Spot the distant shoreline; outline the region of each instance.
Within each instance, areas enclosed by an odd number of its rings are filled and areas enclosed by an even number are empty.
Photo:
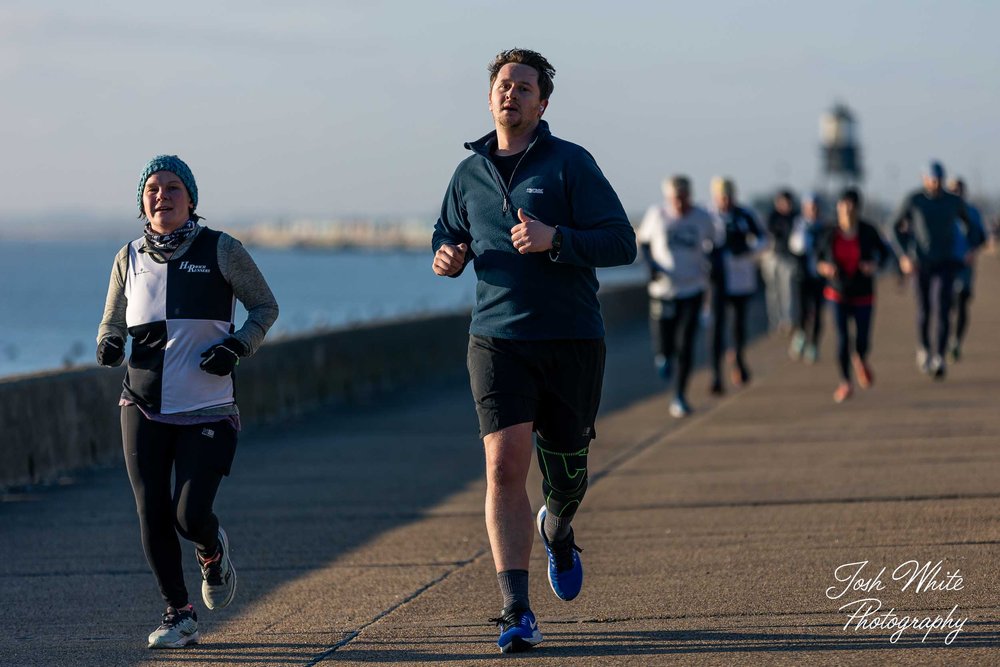
[[[248,246],[281,249],[331,250],[335,251],[354,250],[415,251],[429,249],[433,228],[428,222],[410,220],[386,222],[365,220],[353,221],[315,221],[304,220],[295,222],[259,223],[247,228],[225,230]]]

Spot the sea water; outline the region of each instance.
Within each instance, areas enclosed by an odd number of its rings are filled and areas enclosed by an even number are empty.
[[[430,314],[472,307],[475,296],[475,280],[472,270],[455,279],[437,277],[432,271],[429,245],[427,252],[378,251],[341,251],[257,248],[249,249],[272,289],[280,306],[280,317],[269,334],[269,338],[420,314]],[[102,316],[113,259],[127,239],[116,241],[93,239],[41,241],[0,240],[0,377],[36,371],[94,364],[95,337]],[[640,281],[644,274],[635,266],[598,271],[602,285]],[[246,318],[242,307],[237,313],[237,327]]]

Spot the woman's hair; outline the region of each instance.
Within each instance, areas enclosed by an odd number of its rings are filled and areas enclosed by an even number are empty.
[[[734,200],[736,190],[734,180],[728,177],[716,176],[711,180],[711,191],[713,195],[724,195]]]
[[[846,187],[841,193],[839,197],[839,201],[849,201],[857,208],[859,208],[861,204],[861,195],[858,189],[854,187]]]

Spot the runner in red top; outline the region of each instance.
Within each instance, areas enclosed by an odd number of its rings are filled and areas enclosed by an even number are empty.
[[[834,400],[839,403],[852,396],[851,360],[860,387],[867,388],[873,384],[874,377],[867,360],[870,344],[870,329],[874,306],[874,277],[878,270],[892,255],[887,245],[875,226],[859,218],[861,199],[857,189],[848,187],[839,198],[837,204],[837,225],[827,231],[819,241],[817,270],[828,282],[823,295],[833,304],[838,335],[838,361],[842,379],[834,394]],[[848,324],[854,322],[854,355],[850,354],[851,338]]]

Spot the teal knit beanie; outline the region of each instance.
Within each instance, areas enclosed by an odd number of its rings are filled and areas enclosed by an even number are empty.
[[[143,199],[143,193],[146,182],[153,173],[160,171],[168,171],[177,175],[185,186],[191,199],[192,209],[196,208],[198,203],[198,191],[194,176],[187,164],[176,155],[157,155],[146,164],[140,176],[138,186],[137,197],[140,214],[144,214]]]

